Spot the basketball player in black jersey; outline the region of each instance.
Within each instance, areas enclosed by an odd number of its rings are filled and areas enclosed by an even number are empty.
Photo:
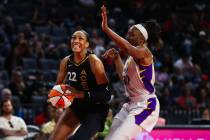
[[[79,30],[74,32],[71,39],[71,48],[73,52],[71,55],[67,56],[62,60],[60,64],[60,68],[57,79],[57,84],[64,84],[66,75],[68,83],[71,87],[74,94],[74,100],[71,106],[67,109],[65,111],[60,118],[53,133],[50,137],[50,140],[65,140],[69,136],[70,136],[69,140],[90,140],[98,131],[102,131],[104,124],[109,108],[108,103],[111,96],[108,87],[108,80],[104,68],[103,64],[99,58],[95,55],[88,52],[87,49],[89,46],[89,38],[87,33],[83,30]],[[73,134],[76,129],[77,130],[73,136]],[[79,124],[81,126],[78,128]]]

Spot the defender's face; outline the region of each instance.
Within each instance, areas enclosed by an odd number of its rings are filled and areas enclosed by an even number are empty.
[[[145,40],[143,35],[142,34],[136,27],[132,26],[129,30],[127,35],[127,39],[129,42],[130,43],[134,46],[136,46],[144,44]]]
[[[73,52],[80,52],[87,48],[89,45],[89,41],[88,43],[87,38],[85,34],[81,31],[77,31],[73,33],[71,40],[71,48]]]

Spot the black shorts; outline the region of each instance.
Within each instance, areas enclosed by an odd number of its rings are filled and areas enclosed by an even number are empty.
[[[86,102],[88,101],[76,100],[76,98],[70,107],[80,121],[81,123],[86,119],[88,115],[93,114],[99,114],[101,118],[100,121],[101,119],[101,127],[100,131],[103,131],[104,127],[104,124],[109,111],[109,104],[99,103],[95,104],[97,103]],[[93,118],[94,120],[94,117]]]

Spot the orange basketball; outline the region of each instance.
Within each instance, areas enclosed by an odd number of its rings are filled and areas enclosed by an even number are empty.
[[[70,106],[72,104],[73,100],[73,96],[71,94],[70,87],[67,85],[62,84],[60,85],[55,85],[52,89],[48,95],[48,100],[54,107],[59,108],[66,108]]]

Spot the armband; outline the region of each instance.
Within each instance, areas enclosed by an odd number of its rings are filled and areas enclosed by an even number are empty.
[[[89,92],[89,91],[84,93],[85,99],[86,100],[91,102],[102,103],[108,103],[110,101],[111,97],[111,92],[110,92],[108,84],[107,83],[105,84],[100,85],[95,89],[97,90],[93,91]]]

